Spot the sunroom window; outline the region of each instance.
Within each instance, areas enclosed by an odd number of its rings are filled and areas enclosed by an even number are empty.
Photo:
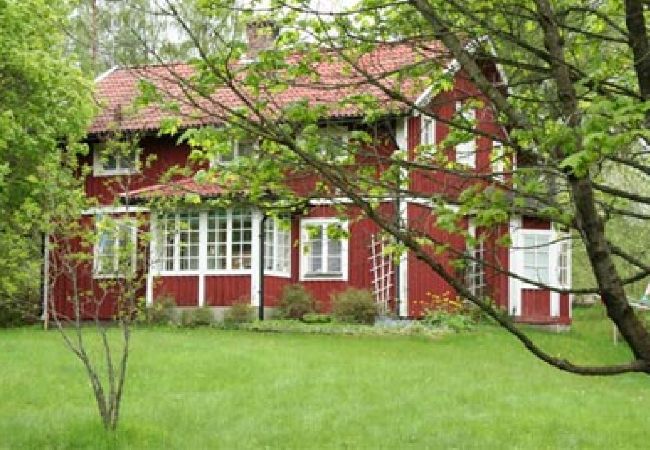
[[[272,273],[275,272],[287,275],[290,274],[291,241],[289,224],[286,218],[267,218],[265,225],[265,251],[264,266],[265,270]]]
[[[304,219],[301,224],[301,237],[303,254],[301,261],[301,275],[303,279],[347,279],[347,260],[348,240],[335,235],[340,231],[346,231],[347,223],[332,219]]]
[[[188,212],[184,213],[172,213],[161,216],[158,222],[160,229],[162,238],[161,259],[161,265],[165,271],[177,272],[194,271],[199,270],[199,256],[200,220],[198,212]]]
[[[220,209],[206,212],[207,218],[207,271],[247,270],[251,268],[252,238],[252,212],[248,209]]]

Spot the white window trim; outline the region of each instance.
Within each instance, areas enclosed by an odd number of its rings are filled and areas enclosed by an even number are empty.
[[[305,248],[310,240],[308,230],[309,226],[321,225],[319,226],[339,225],[344,231],[348,232],[348,221],[343,221],[336,218],[327,217],[321,218],[303,218],[300,222],[300,247],[301,251],[300,256],[300,281],[348,281],[349,239],[341,239],[341,275],[332,275],[326,274],[322,276],[315,275],[311,275],[307,272],[309,252],[305,252]],[[328,255],[326,247],[323,250],[323,258],[327,258]]]
[[[527,249],[524,245],[525,235],[543,235],[548,237],[548,261],[547,265],[548,273],[548,283],[539,282],[551,286],[557,286],[557,268],[555,264],[557,257],[558,243],[554,242],[555,236],[555,232],[551,230],[523,229],[519,229],[519,242],[518,249],[521,253],[520,267],[518,273],[523,277],[528,279],[525,273],[524,253]],[[521,289],[547,289],[521,280]]]
[[[232,152],[233,156],[232,160],[227,161],[223,161],[222,159],[224,155],[220,154],[215,155],[210,161],[210,168],[221,166],[227,166],[233,164],[235,164],[240,156],[239,153],[239,147],[241,140],[233,140],[231,144],[232,146]],[[253,145],[253,150],[257,150],[259,148],[259,144],[257,140],[243,140],[246,142],[251,142]]]
[[[346,127],[338,125],[332,125],[321,129],[322,137],[328,139],[340,138],[342,144],[346,146],[349,143],[350,133],[349,129]],[[349,156],[347,152],[346,153],[337,155],[333,158],[333,162],[340,163],[344,163],[348,161]],[[321,148],[320,151],[322,157],[326,156],[324,149]]]
[[[472,168],[476,168],[477,164],[477,146],[476,135],[471,140],[460,144],[455,145],[455,159],[456,163],[461,164],[467,167]],[[471,157],[463,161],[459,161],[458,155],[459,153],[459,147],[466,146],[469,148],[471,147],[471,150],[467,150],[463,149],[460,153],[467,155],[471,155]],[[465,117],[469,120],[474,121],[476,120],[476,109],[471,109],[464,112],[465,113],[471,114],[472,117]],[[456,103],[456,112],[462,111],[462,102],[458,101]]]
[[[505,153],[503,143],[499,141],[493,140],[492,143],[491,160],[491,164],[492,172],[496,174],[495,178],[502,182],[505,181],[505,175],[504,173],[506,164],[504,159],[505,157]]]
[[[292,271],[292,262],[291,239],[291,223],[289,218],[283,219],[285,220],[289,221],[289,226],[288,230],[281,230],[280,223],[283,220],[281,217],[278,221],[270,217],[266,221],[273,220],[274,225],[273,230],[273,240],[274,256],[277,255],[277,251],[279,250],[279,241],[280,231],[287,231],[289,236],[289,245],[288,264],[287,271],[273,270],[266,269],[265,261],[260,262],[265,266],[264,273],[266,275],[276,276],[290,279]],[[265,258],[268,256],[265,249]]]
[[[226,215],[226,269],[207,269],[207,263],[208,259],[206,253],[206,266],[205,275],[236,275],[249,274],[252,272],[254,265],[253,257],[255,242],[255,235],[253,223],[255,219],[252,209],[250,210],[251,216],[251,253],[250,257],[251,261],[251,268],[247,269],[233,269],[232,266],[233,259],[232,248],[233,226],[232,228],[233,218],[233,208],[226,208]],[[207,253],[207,216],[210,211],[201,211],[200,215],[206,217],[206,233],[205,241],[199,243],[199,248],[205,247]]]
[[[420,145],[430,145],[432,146],[436,144],[436,121],[433,116],[421,115],[421,127],[420,134],[421,132],[420,141]],[[426,133],[425,131],[427,127],[430,129],[429,137],[430,136],[429,142],[425,139]]]
[[[136,149],[135,158],[135,168],[127,168],[105,169],[103,166],[103,162],[101,152],[106,145],[103,143],[96,143],[92,145],[93,163],[93,176],[99,177],[100,176],[107,176],[130,175],[138,174],[140,171],[139,166],[140,168],[140,151]]]
[[[101,273],[97,272],[100,257],[99,250],[99,243],[97,238],[100,234],[96,234],[96,237],[93,248],[93,279],[122,279],[127,277],[127,274],[120,271],[119,268],[119,262],[120,250],[116,239],[114,246],[114,259],[113,266],[118,268],[118,270],[112,273]],[[119,228],[122,224],[126,224],[131,229],[131,241],[130,245],[132,245],[131,254],[132,263],[131,268],[131,276],[135,273],[137,258],[137,227],[136,227],[133,219],[127,218],[114,218],[111,219],[119,233]],[[96,233],[98,233],[97,226],[97,221],[95,221],[95,225]]]

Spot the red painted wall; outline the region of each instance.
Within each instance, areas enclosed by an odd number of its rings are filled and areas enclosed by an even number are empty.
[[[205,296],[206,294],[205,304],[211,306],[229,306],[238,301],[245,301],[250,303],[250,294],[251,284],[249,275],[239,275],[233,276],[231,275],[225,276],[210,275],[205,277]]]
[[[172,276],[156,277],[154,281],[154,301],[160,297],[167,295],[172,297],[175,301],[177,306],[198,306],[198,276],[188,276]]]

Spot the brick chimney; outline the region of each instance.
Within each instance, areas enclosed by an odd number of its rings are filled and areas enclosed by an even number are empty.
[[[273,45],[279,34],[279,29],[276,23],[270,19],[262,19],[249,22],[246,27],[246,35],[248,47],[248,50],[246,55],[247,59],[254,60],[256,59],[260,51],[271,48]]]

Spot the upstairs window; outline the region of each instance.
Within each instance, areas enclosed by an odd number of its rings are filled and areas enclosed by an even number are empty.
[[[436,140],[435,131],[435,120],[433,117],[421,115],[421,145],[435,145],[435,138]]]
[[[348,148],[349,133],[347,128],[338,126],[333,126],[322,129],[320,147],[321,155],[327,162],[344,163],[350,160],[349,147]]]
[[[232,145],[228,153],[222,154],[217,155],[216,159],[216,163],[221,164],[230,164],[237,161],[238,158],[243,157],[250,157],[254,155],[254,152],[257,146],[256,142],[252,140],[243,140],[241,141],[233,141]]]
[[[105,218],[98,216],[96,220],[96,235],[93,270],[95,278],[101,278],[124,277],[133,273],[136,257],[136,228],[132,221],[123,219],[119,220]]]
[[[455,149],[456,153],[456,162],[474,169],[476,166],[476,141],[474,137],[469,141],[457,144]],[[473,126],[476,118],[476,114],[474,109],[462,109],[462,102],[456,102],[456,111],[460,112],[465,122]]]
[[[139,169],[138,165],[139,152],[128,143],[114,143],[109,146],[105,143],[98,143],[93,145],[92,149],[93,155],[93,175],[97,176],[128,175],[137,173]]]
[[[337,219],[304,219],[301,223],[301,241],[302,245],[301,276],[302,280],[319,279],[346,280],[348,276],[348,242],[345,238],[331,237],[334,231],[347,231],[347,222],[342,222]]]

